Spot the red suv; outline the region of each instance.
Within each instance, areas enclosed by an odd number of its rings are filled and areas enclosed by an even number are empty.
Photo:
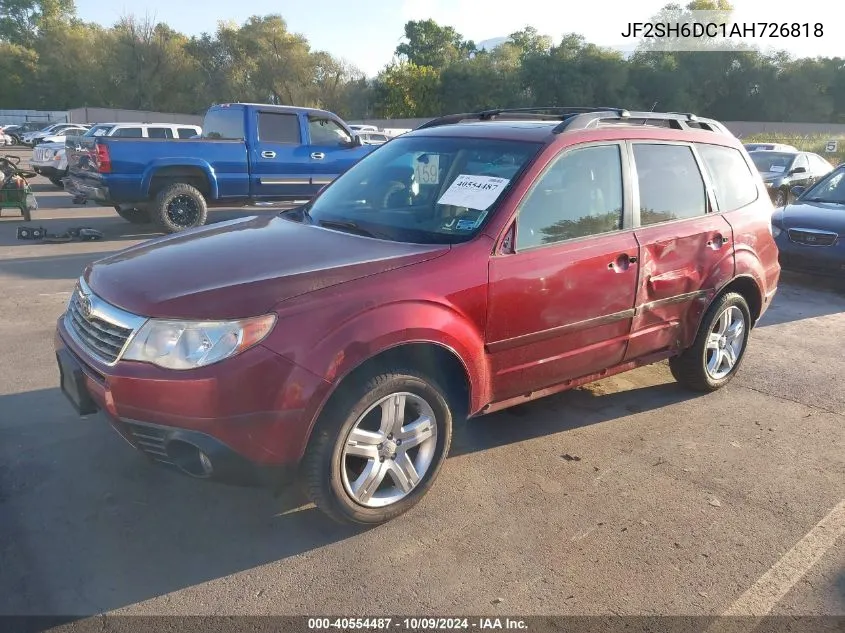
[[[667,358],[676,380],[697,391],[713,391],[729,383],[742,362],[750,331],[773,300],[781,269],[770,223],[773,207],[759,173],[739,141],[719,123],[687,114],[640,113],[606,108],[551,108],[539,110],[501,110],[444,117],[386,143],[336,180],[307,205],[274,215],[239,219],[168,236],[135,246],[86,267],[59,325],[55,342],[63,389],[82,415],[102,410],[118,433],[146,455],[197,477],[240,482],[278,482],[284,474],[302,482],[316,505],[338,520],[368,524],[384,522],[411,508],[430,488],[448,453],[454,421],[496,411]]]

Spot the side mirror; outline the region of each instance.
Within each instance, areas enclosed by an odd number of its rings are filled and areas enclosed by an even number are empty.
[[[790,175],[795,174],[806,173],[807,169],[804,167],[798,167],[790,171]]]
[[[352,137],[348,144],[349,148],[361,147],[363,144],[362,140],[360,136],[352,132]]]
[[[795,198],[797,198],[805,191],[805,187],[801,186],[793,186],[790,191]]]

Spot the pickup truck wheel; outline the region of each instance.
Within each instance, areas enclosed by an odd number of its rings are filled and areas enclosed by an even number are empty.
[[[324,411],[313,433],[304,457],[302,473],[308,494],[317,507],[338,522],[368,525],[380,524],[401,515],[415,505],[431,487],[447,455],[452,436],[452,415],[444,390],[431,378],[412,370],[402,370],[376,376],[364,384],[358,383],[342,392]]]
[[[192,186],[184,183],[174,183],[161,190],[157,195],[153,206],[152,215],[158,224],[168,233],[174,233],[184,230],[204,225],[207,220],[207,206],[206,201],[202,193]]]
[[[149,224],[151,221],[150,212],[146,209],[140,209],[136,207],[126,207],[114,206],[115,209],[119,216],[133,224]]]
[[[672,374],[679,383],[693,390],[703,392],[712,392],[726,385],[736,374],[743,360],[747,346],[751,322],[750,311],[746,301],[739,293],[727,293],[715,301],[705,314],[693,345],[678,356],[670,359],[669,363]]]

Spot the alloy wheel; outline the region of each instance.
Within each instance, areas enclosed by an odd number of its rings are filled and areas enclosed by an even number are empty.
[[[731,373],[739,361],[744,347],[747,330],[745,318],[742,311],[736,306],[730,306],[719,316],[709,334],[705,348],[705,361],[706,371],[712,380],[721,380]]]

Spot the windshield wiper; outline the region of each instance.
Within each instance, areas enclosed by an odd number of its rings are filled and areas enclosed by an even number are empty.
[[[320,220],[319,224],[325,228],[338,229],[368,237],[379,239],[383,239],[382,237],[372,231],[363,228],[354,222],[350,221],[330,220]]]

